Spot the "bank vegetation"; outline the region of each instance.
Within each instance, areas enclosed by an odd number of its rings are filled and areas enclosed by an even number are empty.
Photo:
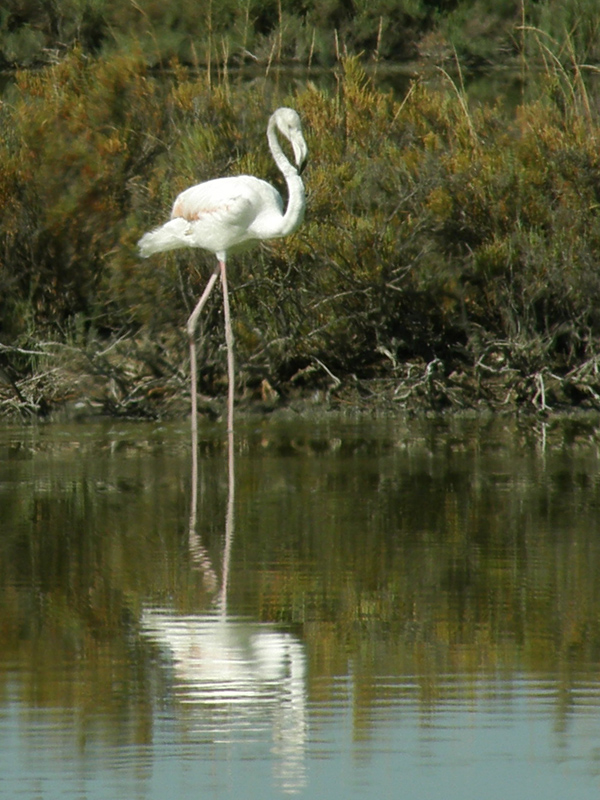
[[[280,90],[265,69],[251,81],[233,79],[222,59],[220,75],[174,54],[158,70],[143,47],[93,49],[79,27],[79,43],[41,67],[17,69],[3,93],[0,123],[0,414],[49,414],[61,409],[145,417],[180,415],[189,412],[187,348],[183,325],[213,266],[213,256],[196,251],[172,253],[142,262],[135,245],[142,233],[167,218],[174,195],[191,184],[220,175],[256,174],[282,186],[265,141],[265,123],[275,104],[292,104],[302,116],[310,151],[306,221],[295,236],[234,257],[230,264],[237,357],[237,390],[240,406],[276,407],[305,401],[390,409],[526,409],[534,411],[600,407],[600,223],[600,159],[596,69],[582,58],[584,23],[560,41],[538,27],[512,25],[520,77],[517,103],[477,104],[470,99],[459,53],[416,76],[399,95],[379,88],[360,57],[338,52],[329,88],[305,79]],[[216,292],[202,325],[199,381],[206,413],[219,415],[226,377],[221,303]],[[275,16],[282,23],[285,6],[279,2]]]

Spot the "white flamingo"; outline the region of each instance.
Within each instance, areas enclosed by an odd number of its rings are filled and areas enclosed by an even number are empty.
[[[220,272],[223,294],[229,387],[228,400],[228,431],[233,431],[234,375],[233,342],[226,272],[226,261],[228,253],[260,241],[287,236],[295,231],[302,222],[305,206],[305,191],[300,175],[305,164],[308,152],[297,111],[282,106],[270,116],[267,128],[267,139],[275,163],[285,178],[288,190],[288,203],[284,213],[282,197],[272,185],[258,178],[246,175],[214,179],[189,188],[181,193],[174,202],[170,220],[160,227],[144,235],[138,243],[141,255],[147,257],[155,253],[184,247],[203,248],[216,254],[218,263],[203,293],[187,322],[190,350],[192,435],[194,447],[197,439],[197,378],[195,336],[199,317]],[[292,165],[282,150],[277,137],[277,131],[287,138],[292,146],[296,166]]]

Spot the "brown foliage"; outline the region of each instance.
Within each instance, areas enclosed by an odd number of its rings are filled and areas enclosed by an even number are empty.
[[[297,235],[232,259],[233,308],[241,390],[252,396],[267,379],[282,397],[314,383],[337,392],[348,377],[354,386],[374,378],[389,382],[393,403],[467,407],[508,402],[540,408],[597,403],[600,393],[595,366],[600,356],[596,257],[600,244],[596,221],[600,184],[597,123],[581,84],[571,87],[571,104],[557,103],[553,82],[512,118],[498,108],[471,108],[464,93],[445,77],[442,89],[415,84],[401,103],[371,86],[355,59],[348,59],[334,94],[309,86],[286,101],[296,106],[304,120],[310,151],[307,219]],[[204,283],[212,255],[183,251],[141,262],[134,246],[141,233],[167,218],[174,196],[187,185],[219,175],[253,173],[281,185],[263,136],[269,109],[260,87],[211,86],[174,64],[171,73],[154,80],[136,56],[89,62],[78,53],[43,73],[20,75],[9,102],[3,105],[0,174],[1,333],[6,347],[13,347],[13,377],[32,365],[20,350],[47,338],[104,350],[107,338],[129,332],[157,341],[168,337],[167,378],[185,366],[185,341],[180,329]],[[200,388],[211,394],[221,392],[224,361],[220,300],[215,295],[203,320]],[[435,393],[416,391],[416,386],[439,386]]]

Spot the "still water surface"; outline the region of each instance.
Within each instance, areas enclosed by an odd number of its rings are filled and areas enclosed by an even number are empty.
[[[600,782],[600,419],[521,421],[499,420],[239,421],[235,448],[235,497],[230,494],[224,433],[218,425],[202,428],[197,516],[190,529],[191,476],[188,426],[107,422],[90,425],[0,429],[0,796],[8,798],[158,799],[173,798],[461,798],[598,798]]]

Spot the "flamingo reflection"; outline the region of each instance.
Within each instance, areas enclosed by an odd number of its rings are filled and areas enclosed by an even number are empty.
[[[145,633],[160,646],[172,665],[175,693],[191,714],[194,724],[214,741],[225,742],[243,741],[251,734],[270,732],[271,752],[274,759],[277,783],[285,791],[294,792],[304,787],[304,756],[306,736],[305,654],[302,643],[295,637],[268,624],[252,622],[228,615],[227,596],[234,525],[235,476],[233,433],[230,429],[228,445],[228,493],[221,584],[196,531],[197,511],[197,476],[192,469],[193,482],[190,521],[190,550],[196,566],[201,570],[206,587],[214,589],[216,596],[215,607],[207,613],[181,615],[168,608],[148,608],[143,612],[142,625]]]

